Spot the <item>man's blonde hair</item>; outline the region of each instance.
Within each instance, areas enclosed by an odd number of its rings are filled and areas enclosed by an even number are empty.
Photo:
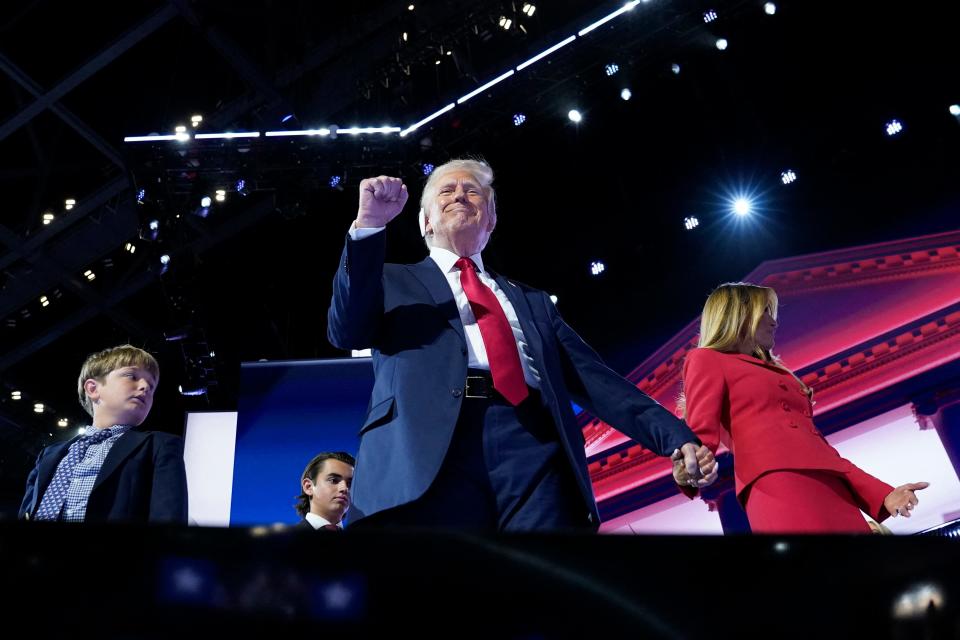
[[[94,415],[92,400],[87,396],[85,389],[86,380],[93,379],[102,384],[109,373],[119,368],[126,367],[137,367],[145,370],[153,375],[155,382],[159,382],[159,366],[155,358],[148,351],[126,344],[107,349],[89,355],[82,366],[78,381],[78,395],[81,406],[92,416]]]

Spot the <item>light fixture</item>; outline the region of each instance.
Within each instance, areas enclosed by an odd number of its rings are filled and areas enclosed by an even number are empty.
[[[50,302],[47,296],[46,295],[42,295],[39,299],[40,303],[42,307],[46,307],[49,306]]]
[[[776,14],[777,8],[776,3],[771,2],[766,2],[764,5],[764,10],[766,14],[771,16]]]
[[[422,163],[422,172],[424,176],[428,176],[435,170],[435,165],[431,163]]]
[[[626,101],[630,100],[632,96],[632,92],[629,88],[625,88],[620,92],[620,96],[622,100]]]
[[[84,278],[85,276],[88,281],[93,281],[96,277],[96,276],[92,270],[87,270],[83,272]]]
[[[62,418],[58,420],[57,425],[58,427],[63,428],[67,427],[69,423],[67,419],[63,418]]]
[[[679,75],[681,68],[679,64],[675,63],[674,62],[671,66],[671,70],[674,75]]]
[[[572,122],[576,123],[580,123],[582,120],[582,115],[577,109],[573,109],[568,112],[568,117]]]
[[[709,23],[715,21],[718,17],[717,11],[710,9],[703,13],[703,19],[705,23]]]
[[[505,30],[509,30],[512,25],[512,19],[505,16],[501,16],[499,20],[499,26]]]
[[[691,216],[684,219],[684,225],[687,230],[691,230],[695,228],[699,225],[699,220],[695,217]]]
[[[209,196],[205,196],[201,198],[200,206],[203,208],[206,208],[210,207],[212,203],[212,200]]]
[[[519,126],[525,123],[527,118],[526,118],[525,114],[521,113],[517,113],[513,115],[512,119],[514,126]]]
[[[414,11],[415,7],[415,5],[413,4],[409,4],[407,8],[410,11]]]
[[[15,401],[18,401],[22,399],[22,396],[21,391],[17,390],[13,390],[12,392],[11,390],[11,399]]]
[[[615,63],[610,63],[605,65],[604,69],[607,76],[612,76],[616,74],[619,70],[619,66]]]
[[[797,180],[797,176],[795,172],[791,169],[787,169],[781,173],[781,180],[784,185],[790,184]]]
[[[949,108],[949,113],[952,115],[956,116],[960,116],[960,104],[952,104]]]
[[[226,198],[226,191],[222,189],[220,189],[215,191],[215,197],[216,201],[220,202],[224,202]]]
[[[197,127],[201,123],[203,119],[201,115],[193,115],[191,118],[191,123],[193,127]]]
[[[530,3],[524,3],[521,10],[524,14],[528,16],[532,16],[536,10],[536,6]]]
[[[595,276],[599,275],[605,271],[605,264],[601,261],[598,260],[591,262],[590,266],[591,274]]]
[[[179,125],[175,127],[175,133],[179,134],[184,133],[187,131],[186,126],[182,125]]]
[[[343,178],[339,175],[332,175],[328,181],[328,185],[332,188],[336,188],[340,186]]]
[[[124,247],[126,251],[132,254],[135,253],[136,249],[136,245],[130,242],[127,242]]]
[[[43,413],[45,408],[43,403],[35,403],[33,409],[35,413]]]
[[[55,217],[53,213],[49,212],[45,213],[44,213],[42,217],[43,225],[48,225],[53,221]]]
[[[902,123],[895,119],[890,121],[886,125],[886,132],[888,136],[893,136],[899,134],[903,129]]]
[[[741,197],[737,197],[732,204],[732,209],[735,214],[741,217],[748,215],[752,210],[752,203],[749,198]]]
[[[728,40],[724,38],[717,38],[715,45],[717,49],[723,51],[728,48]]]
[[[76,200],[74,199],[66,199],[65,202],[65,209],[69,211],[70,210],[76,205]]]

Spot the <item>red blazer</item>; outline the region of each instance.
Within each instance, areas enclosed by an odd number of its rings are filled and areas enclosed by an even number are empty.
[[[868,474],[841,456],[824,438],[812,421],[812,405],[797,379],[787,371],[754,357],[737,353],[726,353],[699,347],[686,356],[683,373],[687,423],[705,445],[715,453],[720,443],[724,443],[734,455],[735,490],[741,503],[745,503],[747,495],[744,491],[761,475],[772,470],[797,469],[821,470],[839,474],[847,481],[860,508],[878,522],[889,515],[882,504],[893,487]],[[685,490],[688,496],[695,491]]]

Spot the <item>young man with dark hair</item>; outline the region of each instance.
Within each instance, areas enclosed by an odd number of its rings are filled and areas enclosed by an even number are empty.
[[[298,527],[324,531],[341,531],[343,524],[343,519],[350,506],[350,488],[352,483],[355,461],[351,455],[345,452],[325,452],[315,456],[306,467],[301,477],[301,493],[298,497],[295,507],[302,519]]]

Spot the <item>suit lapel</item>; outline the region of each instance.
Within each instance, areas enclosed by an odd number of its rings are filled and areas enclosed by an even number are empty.
[[[120,464],[134,452],[147,438],[147,434],[131,429],[117,440],[111,448],[96,478],[92,491],[97,489],[109,475],[116,471]]]
[[[492,270],[488,270],[495,280],[502,291],[507,295],[515,310],[524,335],[533,353],[538,356],[543,353],[543,346],[541,337],[533,321],[533,313],[529,303],[521,288],[515,285],[505,278]],[[542,361],[536,364],[542,368]]]
[[[430,294],[438,310],[443,314],[450,325],[458,334],[465,345],[466,339],[464,329],[450,285],[441,270],[430,257],[410,267],[412,272],[421,282]]]

